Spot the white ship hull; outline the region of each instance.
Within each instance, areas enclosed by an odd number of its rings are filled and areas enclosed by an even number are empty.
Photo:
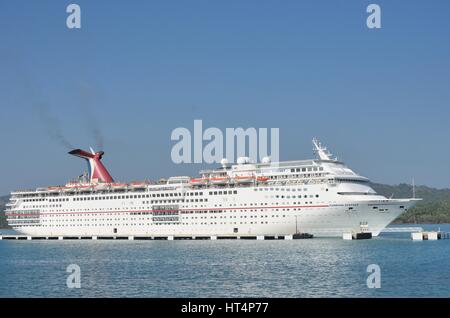
[[[178,222],[154,222],[155,211],[151,207],[147,198],[123,200],[96,200],[79,203],[75,212],[69,200],[61,202],[60,211],[56,210],[40,213],[40,225],[15,226],[15,229],[27,235],[42,236],[213,236],[258,236],[291,235],[297,232],[310,233],[318,237],[341,236],[344,232],[359,231],[363,226],[375,236],[402,213],[415,203],[411,200],[395,200],[377,196],[368,200],[360,196],[352,200],[335,201],[332,191],[317,199],[315,195],[323,185],[303,187],[263,187],[262,189],[280,189],[271,191],[256,191],[252,188],[237,189],[238,194],[216,196],[207,194],[213,189],[193,191],[204,193],[200,197],[208,199],[209,204],[180,204],[178,215]],[[302,197],[307,193],[308,199],[290,198],[274,202],[273,198],[265,198],[269,192],[274,196],[287,192],[287,190],[299,189]],[[311,192],[315,198],[309,198]],[[80,204],[87,206],[80,209]]]
[[[278,236],[308,233],[317,236],[341,236],[346,232],[370,231],[376,237],[381,230],[416,203],[416,199],[389,199],[376,193],[370,186],[368,179],[357,174],[343,164],[331,158],[325,148],[314,142],[320,160],[311,160],[253,164],[243,159],[237,165],[227,166],[225,162],[222,168],[201,172],[201,178],[175,177],[159,184],[143,182],[127,184],[115,183],[100,160],[104,152],[90,153],[78,149],[69,153],[88,160],[90,167],[90,178],[88,182],[70,183],[63,187],[52,187],[34,190],[13,192],[6,212],[9,224],[16,230],[27,235],[40,236],[253,236]],[[221,179],[232,180],[248,179],[244,185],[239,183],[219,185],[214,183]]]

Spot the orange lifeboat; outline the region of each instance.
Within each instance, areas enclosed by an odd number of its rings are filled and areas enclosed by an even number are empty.
[[[208,183],[208,179],[206,178],[194,178],[190,180],[190,184],[195,186],[199,186],[206,185]]]
[[[223,185],[228,184],[229,180],[229,178],[227,177],[212,177],[214,178],[210,178],[209,181],[211,184],[218,185]]]
[[[110,184],[108,183],[99,183],[95,185],[95,189],[101,190],[106,189],[110,187]]]
[[[266,182],[270,179],[268,177],[260,176],[258,178],[257,176],[257,181],[260,182]]]
[[[56,186],[50,186],[52,187],[48,187],[48,191],[53,192],[57,192],[62,190],[63,188],[64,187]]]
[[[125,189],[127,186],[127,184],[121,183],[115,183],[111,184],[111,187],[114,189]]]
[[[147,186],[147,182],[143,181],[139,182],[131,182],[130,185],[132,188],[145,188]]]
[[[82,192],[91,191],[92,189],[92,185],[88,185],[87,184],[83,185],[78,185],[77,190],[78,188],[78,191]]]
[[[241,184],[245,184],[254,182],[255,178],[254,176],[250,175],[248,176],[236,176],[233,178],[235,182]]]

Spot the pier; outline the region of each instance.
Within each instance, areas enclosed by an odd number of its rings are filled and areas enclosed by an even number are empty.
[[[169,240],[167,241],[176,240],[286,240],[301,239],[290,235],[286,235],[254,236],[250,235],[236,236],[34,236],[17,234],[1,235],[0,233],[0,240],[130,240]]]
[[[422,232],[425,230],[421,227],[387,227],[389,228],[385,228],[380,232],[383,233],[409,233],[418,232]]]
[[[411,233],[411,239],[415,241],[431,240],[450,239],[450,232],[444,232],[439,229],[436,231],[426,231],[421,227],[389,227],[391,228],[386,228],[381,231],[383,233]]]
[[[444,232],[439,230],[437,231],[425,231],[415,232],[411,233],[411,239],[414,241],[432,240],[449,239],[450,239],[450,232]]]
[[[427,239],[428,235],[422,233],[426,233],[422,227],[389,227],[381,230],[380,233],[411,233],[412,240],[419,240],[419,236],[424,237],[423,239]],[[344,232],[342,236],[343,240],[351,240],[368,239],[372,238],[371,232],[361,229],[361,232]],[[443,234],[442,237],[446,237],[448,236]],[[434,238],[433,234],[429,235]]]

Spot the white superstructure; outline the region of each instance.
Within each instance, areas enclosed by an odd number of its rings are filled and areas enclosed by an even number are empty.
[[[343,232],[369,230],[375,236],[398,216],[413,206],[418,199],[389,199],[376,193],[370,186],[368,179],[357,174],[336,159],[317,141],[312,141],[318,160],[287,161],[271,163],[269,158],[264,158],[262,163],[253,163],[247,158],[241,158],[233,166],[223,159],[220,169],[201,171],[198,178],[174,177],[156,182],[142,182],[122,183],[114,182],[100,161],[104,152],[92,153],[76,150],[70,153],[89,161],[89,177],[62,186],[12,192],[6,211],[8,223],[17,231],[30,235],[99,236],[104,235],[117,236],[121,235],[148,236],[200,236],[291,235],[297,232],[311,233],[317,236],[342,236]]]

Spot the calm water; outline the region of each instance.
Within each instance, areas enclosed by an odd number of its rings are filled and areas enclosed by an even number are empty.
[[[450,240],[415,242],[410,240],[409,234],[384,234],[379,238],[363,241],[344,241],[340,239],[321,239],[286,241],[96,241],[0,241],[0,297],[229,297],[433,297],[450,297]],[[69,289],[66,285],[66,267],[72,263],[81,267],[81,289]],[[366,285],[367,274],[366,269],[369,264],[378,264],[381,268],[381,289],[369,289]],[[441,230],[450,231],[450,225],[440,225]],[[423,225],[427,229],[437,229],[438,226]]]

